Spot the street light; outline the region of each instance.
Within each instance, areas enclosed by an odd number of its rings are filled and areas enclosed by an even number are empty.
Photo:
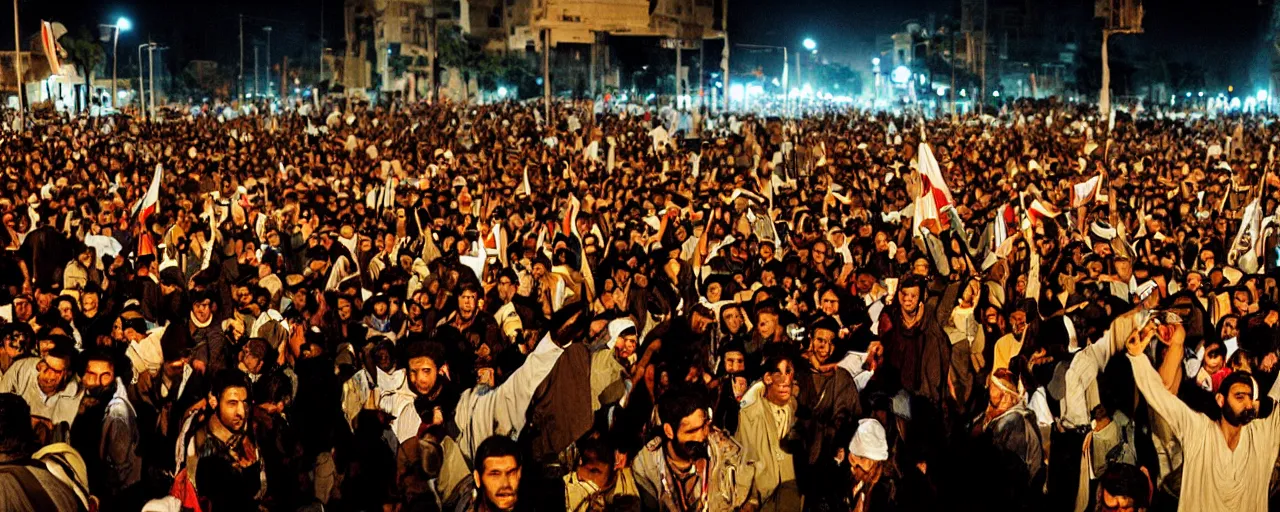
[[[817,46],[816,42],[810,38],[805,38],[802,43],[804,48],[811,51],[815,50]]]
[[[131,21],[124,17],[119,17],[113,25],[100,24],[100,26],[112,28],[113,34],[113,55],[112,84],[111,105],[114,110],[118,102],[117,92],[117,57],[118,41],[120,32],[131,30],[132,26]]]

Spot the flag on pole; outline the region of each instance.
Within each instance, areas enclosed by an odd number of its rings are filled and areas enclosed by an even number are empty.
[[[1027,215],[1033,222],[1040,221],[1047,218],[1054,218],[1060,213],[1050,206],[1043,203],[1038,199],[1034,199],[1030,206],[1027,209]]]
[[[146,193],[133,207],[132,212],[139,222],[145,226],[146,221],[149,216],[158,211],[158,199],[163,172],[162,165],[157,163],[153,176],[153,180]]]
[[[919,147],[918,170],[921,177],[921,192],[915,203],[915,213],[913,217],[913,233],[918,236],[922,227],[936,233],[940,233],[949,226],[952,217],[945,214],[947,210],[955,208],[952,196],[941,174],[939,165],[928,144],[922,142]]]
[[[1093,177],[1086,181],[1072,186],[1071,204],[1073,208],[1078,208],[1086,205],[1093,201],[1097,198],[1099,192],[1101,180],[1101,175]]]
[[[47,21],[41,21],[41,44],[48,61],[51,72],[54,76],[61,74],[60,61],[58,54],[58,45],[57,41],[58,35],[55,31],[53,24]]]

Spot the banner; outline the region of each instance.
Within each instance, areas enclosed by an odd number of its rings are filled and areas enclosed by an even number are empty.
[[[47,21],[41,21],[41,44],[49,65],[52,74],[57,75],[61,74],[61,65],[58,56],[58,50],[57,37],[52,23]]]

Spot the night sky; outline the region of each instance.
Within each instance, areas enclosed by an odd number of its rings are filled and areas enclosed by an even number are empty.
[[[90,27],[125,14],[134,21],[135,30],[121,37],[122,64],[127,65],[134,57],[124,58],[124,48],[134,51],[147,35],[172,47],[174,61],[203,58],[234,66],[237,58],[237,13],[252,17],[246,24],[246,61],[252,58],[253,38],[264,40],[262,25],[273,25],[272,56],[292,55],[291,59],[318,60],[313,44],[318,38],[321,4],[325,6],[325,33],[330,48],[341,48],[342,0],[219,0],[207,1],[143,0],[19,0],[24,38],[38,29],[37,19],[60,20],[73,31],[80,26]],[[861,62],[873,53],[876,36],[894,32],[908,19],[927,20],[932,13],[939,19],[949,15],[958,17],[960,0],[731,0],[731,38],[738,42],[797,46],[805,36],[817,40],[824,57],[847,63]],[[1146,2],[1146,34],[1122,37],[1123,50],[1202,66],[1210,76],[1210,82],[1245,83],[1262,68],[1265,28],[1274,0],[1162,0]],[[1032,6],[1066,2],[1091,5],[1093,0],[1026,0]],[[0,9],[0,25],[11,27],[12,19],[9,9]],[[0,49],[12,48],[11,43],[0,42]]]

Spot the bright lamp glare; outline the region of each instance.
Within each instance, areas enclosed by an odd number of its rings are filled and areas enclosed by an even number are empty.
[[[497,91],[497,95],[501,98],[505,98],[509,92],[507,88],[505,87],[499,87]]]
[[[1259,90],[1256,94],[1257,102],[1265,102],[1268,100],[1269,96],[1268,92],[1265,90]]]
[[[117,29],[121,31],[127,31],[131,30],[132,26],[131,21],[125,17],[121,17],[117,20],[116,25]]]
[[[803,45],[806,50],[813,50],[817,48],[817,44],[812,38],[807,38],[803,40]]]

